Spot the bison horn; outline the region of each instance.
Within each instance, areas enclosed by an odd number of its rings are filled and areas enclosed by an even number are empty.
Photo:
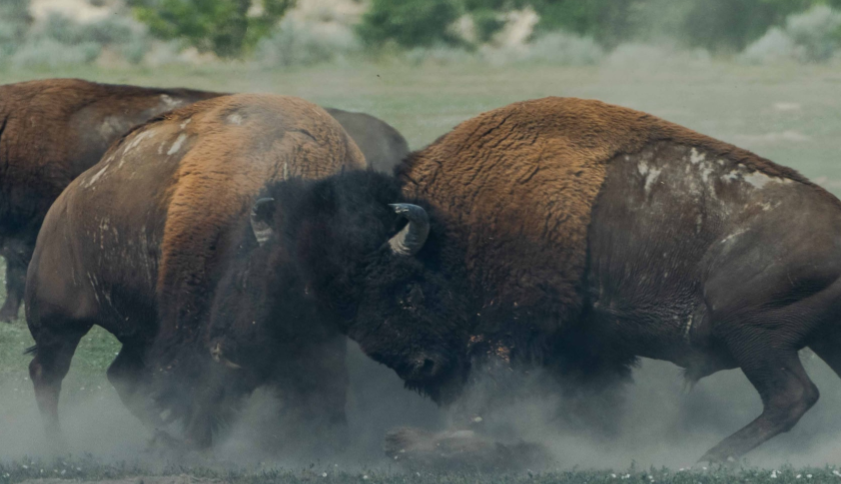
[[[272,234],[273,230],[269,223],[272,217],[274,198],[261,198],[256,201],[252,208],[250,217],[252,230],[259,245],[262,246],[269,238]]]
[[[406,218],[409,222],[402,230],[387,242],[394,254],[404,256],[410,256],[416,254],[423,246],[426,241],[429,234],[429,222],[427,212],[421,207],[416,205],[403,203],[390,204],[396,213]]]

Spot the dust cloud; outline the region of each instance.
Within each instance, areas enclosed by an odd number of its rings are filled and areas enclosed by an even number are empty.
[[[348,358],[351,382],[347,405],[349,449],[339,454],[326,451],[318,435],[284,428],[280,401],[267,390],[256,391],[243,405],[237,418],[214,449],[205,453],[180,453],[150,444],[153,435],[128,412],[104,377],[101,391],[65,395],[60,411],[66,441],[63,446],[45,439],[29,381],[17,380],[0,389],[0,462],[28,457],[91,456],[100,461],[135,462],[152,468],[175,464],[230,468],[268,466],[300,469],[310,465],[337,466],[343,470],[364,469],[400,470],[382,453],[386,431],[403,425],[439,431],[450,425],[464,425],[463,408],[443,410],[413,392],[404,389],[399,379],[388,369],[367,359],[352,342]],[[624,403],[591,404],[617,425],[613,431],[591,431],[569,410],[561,389],[549,387],[484,411],[476,430],[504,442],[533,442],[545,445],[553,457],[548,469],[624,469],[633,464],[639,468],[666,466],[674,469],[692,466],[707,449],[757,416],[761,410],[760,398],[739,371],[724,371],[700,381],[690,394],[684,394],[681,370],[670,363],[644,360],[634,372],[634,382],[624,388]],[[747,465],[777,468],[785,464],[822,466],[836,462],[841,448],[841,380],[808,349],[801,354],[805,367],[822,392],[821,400],[790,433],[778,437],[747,456]],[[547,385],[537,372],[523,378],[523,385]],[[466,400],[482,400],[482,395],[467,395]]]

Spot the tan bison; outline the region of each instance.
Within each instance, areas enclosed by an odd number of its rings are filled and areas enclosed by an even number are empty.
[[[102,84],[75,79],[51,79],[0,86],[0,255],[6,259],[6,299],[0,311],[0,321],[10,321],[16,319],[23,296],[26,271],[41,223],[50,206],[70,181],[97,162],[112,143],[131,129],[169,110],[224,94],[184,89],[164,89]],[[328,112],[346,129],[375,169],[389,173],[408,153],[407,143],[400,133],[383,121],[367,114],[328,108]]]
[[[186,436],[194,445],[209,445],[219,409],[233,398],[262,384],[274,384],[298,399],[290,402],[316,424],[342,424],[347,375],[344,367],[345,339],[334,326],[322,325],[317,306],[301,302],[304,293],[294,274],[267,273],[267,265],[281,264],[288,255],[263,249],[268,234],[260,221],[266,204],[257,197],[268,181],[317,179],[348,169],[365,168],[365,158],[340,125],[321,108],[297,98],[266,95],[232,95],[201,102],[171,112],[129,133],[109,150],[101,161],[69,185],[47,214],[28,273],[26,296],[27,321],[36,345],[30,369],[38,404],[50,433],[58,433],[58,393],[78,342],[94,324],[107,329],[123,344],[107,375],[128,408],[150,426],[162,427],[161,407],[186,424]],[[224,344],[235,340],[246,357],[233,360]],[[209,322],[218,320],[227,339],[213,340]],[[236,291],[216,292],[221,279],[235,278]],[[242,295],[256,293],[255,299]]]

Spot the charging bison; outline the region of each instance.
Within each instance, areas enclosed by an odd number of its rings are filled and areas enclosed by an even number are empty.
[[[450,321],[428,323],[422,327],[395,319],[391,324],[412,335],[402,335],[411,346],[423,341],[433,360],[465,362],[469,352],[447,353],[437,348],[456,347],[545,365],[592,376],[614,369],[619,374],[638,356],[667,360],[684,367],[690,383],[722,369],[740,368],[760,395],[765,409],[758,418],[711,449],[702,460],[721,461],[737,458],[781,432],[788,431],[818,399],[818,391],[799,362],[798,350],[809,346],[837,372],[841,372],[841,277],[841,202],[794,171],[733,146],[634,110],[578,99],[548,98],[509,105],[471,119],[408,160],[399,175],[405,195],[421,198],[435,208],[443,246],[464,252],[459,269],[467,277],[449,285],[450,289],[470,292],[472,310],[469,324],[453,332]],[[447,250],[419,251],[417,262],[453,273],[452,262],[438,266]],[[412,380],[414,386],[436,389],[448,366],[442,365],[423,382]],[[407,352],[397,344],[392,352]]]
[[[345,338],[332,326],[323,327],[318,307],[304,303],[304,288],[292,273],[267,273],[267,265],[283,265],[288,253],[264,249],[268,234],[259,221],[271,207],[259,200],[253,214],[251,208],[267,180],[319,178],[347,169],[365,168],[365,158],[347,134],[323,109],[297,98],[263,95],[236,95],[215,98],[173,111],[129,133],[107,152],[101,161],[70,184],[48,212],[36,246],[26,282],[26,317],[36,345],[30,369],[38,404],[50,433],[59,432],[57,409],[60,386],[78,342],[94,324],[114,334],[123,346],[107,375],[128,408],[146,424],[162,428],[161,408],[186,423],[186,437],[196,445],[209,445],[214,423],[224,412],[218,411],[240,388],[251,389],[267,380],[300,397],[297,403],[306,416],[330,423],[343,420],[347,376],[344,368]],[[236,343],[249,357],[232,361],[224,341],[213,340],[207,320],[224,326],[226,332],[236,332]],[[220,279],[225,279],[236,289],[223,293],[215,291]]]
[[[0,311],[0,321],[10,321],[16,319],[23,296],[26,271],[41,223],[50,206],[70,181],[99,161],[110,145],[129,130],[164,112],[201,100],[216,97],[223,94],[183,89],[162,89],[94,83],[75,79],[51,79],[0,86],[0,253],[6,260],[6,299]],[[327,108],[328,112],[346,129],[374,168],[389,173],[408,153],[407,143],[400,133],[383,121],[366,114]]]
[[[836,326],[841,303],[841,203],[794,171],[740,149],[638,111],[580,99],[550,98],[513,104],[470,119],[406,161],[395,180],[373,173],[347,173],[308,183],[279,182],[266,191],[274,200],[275,251],[288,252],[305,289],[370,356],[394,369],[408,385],[442,402],[455,399],[474,362],[488,356],[542,366],[585,382],[625,374],[637,356],[669,360],[685,368],[691,383],[722,369],[740,368],[759,392],[765,408],[757,419],[710,450],[703,459],[720,462],[738,457],[794,425],[818,398],[818,391],[803,370],[797,352],[808,345],[836,371],[841,370],[841,330]],[[390,203],[411,221],[392,239],[395,219]]]
[[[807,345],[839,371],[837,316],[841,302],[841,203],[791,169],[643,113],[590,100],[549,98],[510,105],[470,119],[404,162],[396,179],[370,171],[347,171],[319,180],[278,177],[257,195],[257,183],[244,185],[231,172],[226,186],[214,184],[215,172],[165,162],[143,164],[143,173],[177,173],[155,183],[109,156],[71,186],[50,211],[27,280],[27,316],[39,348],[30,368],[42,410],[54,417],[59,384],[77,341],[92,323],[109,324],[125,345],[108,374],[115,378],[139,368],[137,339],[148,343],[156,308],[161,317],[152,360],[160,374],[208,351],[219,368],[239,371],[264,353],[283,369],[287,348],[311,348],[305,328],[330,340],[331,326],[355,339],[366,354],[394,369],[407,384],[440,402],[455,400],[475,362],[488,357],[540,365],[587,380],[625,372],[637,356],[666,359],[684,367],[691,382],[725,368],[741,368],[761,396],[765,410],[756,420],[709,451],[704,458],[715,462],[736,458],[794,425],[818,398],[818,391],[803,370],[796,352]],[[182,116],[168,120],[165,144],[152,129],[135,132],[116,148],[116,154],[140,146],[149,154],[171,151],[177,126],[190,124]],[[290,340],[276,351],[242,329],[250,325],[279,331]],[[295,371],[313,372],[312,382],[334,371],[295,355]],[[207,137],[188,146],[229,154],[228,142]],[[224,196],[231,186],[249,186],[249,194],[230,206]],[[268,314],[285,315],[274,324],[255,324]],[[221,398],[192,398],[193,409]],[[186,187],[214,195],[193,200]],[[228,264],[214,265],[227,251],[237,256]],[[256,199],[249,222],[245,205]],[[226,226],[218,214],[232,214]],[[206,231],[204,226],[237,228]]]

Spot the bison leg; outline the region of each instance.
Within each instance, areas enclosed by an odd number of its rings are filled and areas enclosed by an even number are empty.
[[[59,438],[61,434],[58,415],[58,404],[62,381],[69,369],[74,351],[85,332],[79,332],[56,334],[46,334],[42,331],[36,339],[35,356],[31,362],[29,368],[30,376],[34,386],[36,401],[43,419],[48,438]]]
[[[124,342],[120,352],[107,370],[107,377],[116,390],[122,402],[141,422],[154,428],[162,426],[163,422],[158,413],[154,411],[151,401],[147,398],[148,392],[143,391],[143,385],[147,370],[144,361],[145,346],[131,342]]]
[[[755,420],[708,451],[701,460],[713,462],[733,461],[764,442],[781,433],[789,431],[810,408],[815,404],[819,397],[818,389],[809,378],[802,365],[795,349],[773,352],[772,346],[757,340],[747,340],[750,346],[738,359],[744,373],[760,394],[764,406],[762,414]],[[755,357],[756,351],[764,351],[768,353],[759,359]],[[747,355],[754,352],[753,359]]]
[[[337,453],[347,449],[349,438],[345,409],[349,382],[346,364],[347,344],[345,337],[338,334],[291,355],[287,360],[279,361],[270,383],[282,400],[284,412],[280,420],[284,428],[280,433],[284,442],[278,442],[285,450],[291,443],[294,452],[320,455]]]
[[[6,258],[6,276],[5,280],[6,292],[6,299],[0,311],[0,321],[5,322],[12,322],[17,318],[24,293],[27,267],[27,262],[20,257],[11,257],[5,254]]]
[[[836,331],[828,334],[824,333],[820,334],[809,343],[809,347],[841,378],[841,332]]]

